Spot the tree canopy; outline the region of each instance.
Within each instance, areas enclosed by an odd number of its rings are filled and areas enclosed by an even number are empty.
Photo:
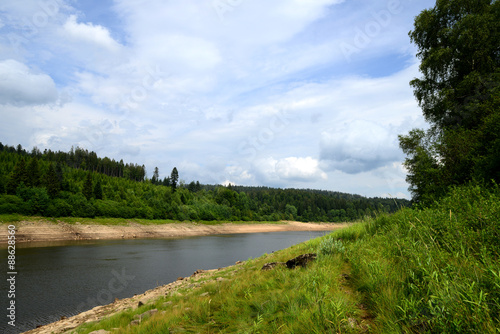
[[[252,187],[212,185],[202,185],[198,180],[186,184],[179,180],[179,171],[174,167],[170,176],[162,182],[159,181],[159,173],[152,178],[134,179],[126,176],[117,169],[110,174],[110,166],[139,166],[130,164],[117,163],[107,158],[99,158],[82,149],[71,150],[70,153],[33,150],[29,154],[26,150],[0,144],[0,214],[15,213],[29,215],[41,215],[51,217],[96,217],[166,219],[183,220],[266,221],[287,220],[339,222],[355,220],[367,216],[373,216],[381,212],[394,212],[399,207],[408,205],[408,201],[404,200],[383,198],[366,198],[361,196],[327,191],[288,189],[277,189],[262,187]],[[38,182],[29,179],[28,169],[36,170]],[[99,165],[108,166],[99,169]]]
[[[409,33],[411,40],[418,48],[417,56],[421,61],[420,70],[423,76],[412,80],[410,84],[414,89],[414,93],[425,118],[430,124],[429,130],[415,129],[408,134],[400,136],[400,146],[407,156],[405,165],[409,172],[407,180],[410,184],[410,190],[416,202],[428,203],[445,194],[450,186],[463,184],[473,180],[487,183],[500,180],[500,32],[500,2],[487,0],[438,0],[433,8],[425,10],[415,18],[414,30]]]

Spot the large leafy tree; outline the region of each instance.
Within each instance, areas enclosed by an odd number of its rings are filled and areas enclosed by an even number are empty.
[[[465,183],[473,179],[487,182],[500,180],[500,109],[500,1],[480,0],[437,0],[434,7],[424,11],[416,17],[413,31],[409,34],[412,41],[418,48],[418,56],[421,61],[420,70],[424,77],[414,79],[410,83],[425,118],[430,124],[430,129],[426,131],[418,129],[412,130],[407,136],[400,136],[400,146],[407,155],[405,165],[409,171],[407,179],[415,202],[429,202],[445,193],[449,186]]]

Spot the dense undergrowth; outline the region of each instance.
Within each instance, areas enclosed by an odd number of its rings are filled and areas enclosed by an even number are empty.
[[[453,189],[449,195],[428,209],[403,209],[395,214],[371,219],[324,237],[246,262],[233,276],[230,268],[220,273],[230,279],[221,282],[211,281],[198,289],[163,298],[155,303],[122,313],[104,321],[78,329],[78,333],[87,333],[93,330],[119,328],[122,333],[159,333],[182,332],[205,333],[500,333],[500,274],[499,251],[500,229],[500,192],[498,188],[487,190],[472,185]],[[297,255],[317,251],[318,259],[306,268],[291,270],[281,266],[266,272],[259,270],[265,262],[284,261]],[[133,315],[156,307],[161,311],[137,325],[130,326]],[[173,304],[165,306],[165,302],[171,300]]]

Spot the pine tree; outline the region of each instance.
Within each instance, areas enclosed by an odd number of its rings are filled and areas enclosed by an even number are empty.
[[[52,163],[50,163],[49,166],[48,170],[45,177],[45,186],[50,197],[53,198],[57,197],[61,187],[57,174],[54,167]]]
[[[151,180],[151,181],[153,184],[157,184],[159,181],[159,171],[158,167],[155,167],[153,176]]]
[[[94,198],[97,199],[102,200],[103,198],[103,193],[101,181],[101,178],[98,178],[95,186],[94,187]]]
[[[176,167],[174,167],[171,173],[170,182],[171,187],[173,192],[175,192],[177,187],[178,178],[179,178],[178,172]]]
[[[89,200],[92,198],[93,192],[93,187],[92,176],[91,172],[88,172],[87,175],[86,179],[84,183],[83,191],[82,191],[84,196]]]
[[[8,194],[15,194],[16,192],[17,187],[22,183],[26,185],[28,181],[28,177],[26,165],[24,158],[21,158],[16,164],[10,179],[7,185],[7,190]]]
[[[41,175],[37,157],[33,157],[29,163],[27,167],[27,176],[28,176],[26,185],[29,187],[36,187],[40,186],[40,183]]]

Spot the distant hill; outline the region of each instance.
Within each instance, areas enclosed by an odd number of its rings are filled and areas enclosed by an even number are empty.
[[[175,167],[171,177],[160,180],[156,169],[151,180],[146,177],[145,166],[134,163],[126,163],[105,157],[101,158],[94,152],[77,147],[66,152],[46,150],[42,152],[35,147],[29,153],[20,145],[10,146],[0,143],[0,214],[41,215],[51,217],[102,217],[189,220],[194,221],[273,221],[286,220],[335,222],[352,221],[367,216],[373,216],[380,212],[395,212],[398,208],[410,205],[408,200],[385,198],[368,198],[358,195],[311,189],[280,189],[265,187],[206,185],[193,181],[188,184],[178,183],[179,173]]]

